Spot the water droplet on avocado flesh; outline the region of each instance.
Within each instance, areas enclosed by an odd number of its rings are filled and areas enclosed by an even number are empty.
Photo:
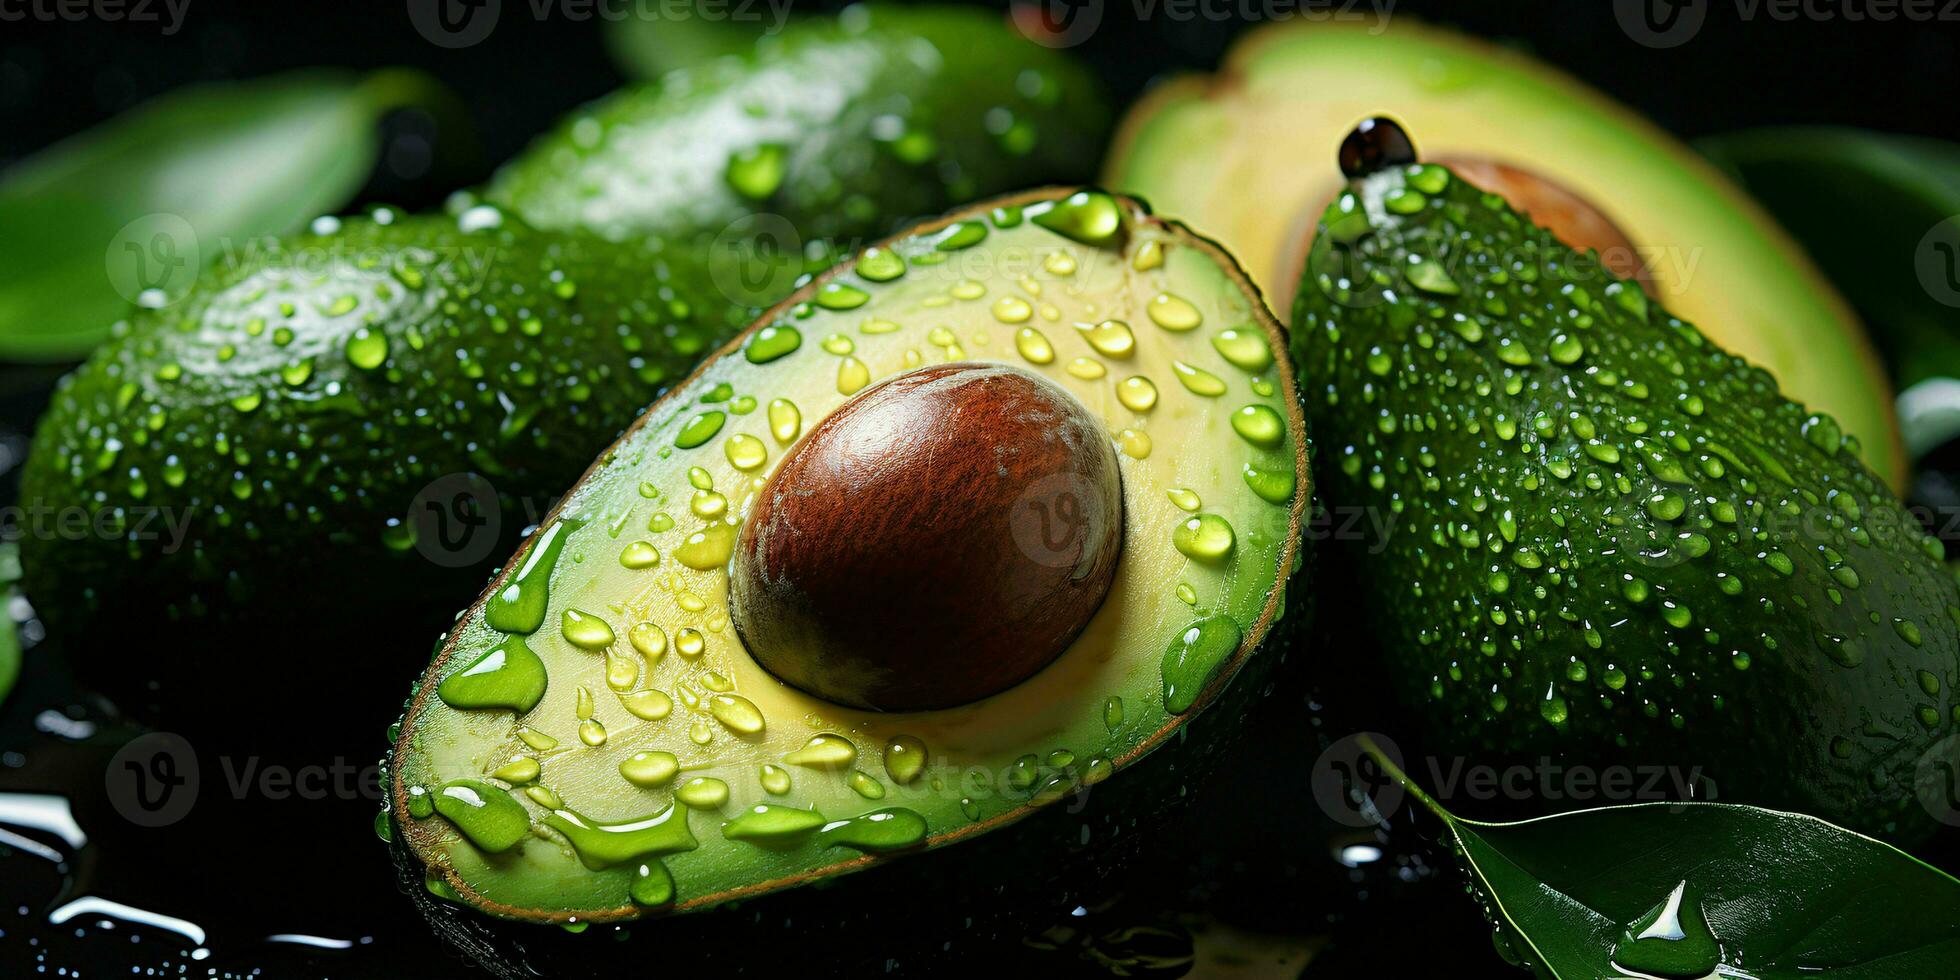
[[[817,879],[866,855],[901,854],[955,828],[1008,826],[1021,809],[1051,805],[1083,783],[1110,779],[1172,733],[1212,688],[1269,632],[1296,558],[1291,530],[1311,495],[1293,392],[1281,382],[1277,330],[1208,247],[1112,197],[1121,229],[1110,234],[1092,198],[1062,235],[1032,215],[1008,226],[982,213],[985,234],[961,250],[941,231],[883,246],[891,260],[848,261],[831,276],[865,298],[786,307],[768,337],[809,336],[771,351],[758,328],[650,409],[512,563],[503,601],[457,623],[447,665],[521,638],[549,683],[529,705],[461,707],[428,695],[403,730],[392,774],[405,786],[440,785],[436,773],[495,776],[518,756],[537,760],[539,772],[508,795],[531,816],[521,862],[482,862],[469,840],[402,825],[401,845],[459,871],[468,887],[518,911],[693,907],[785,879]],[[818,577],[756,576],[769,601],[793,605],[828,588],[861,593],[869,636],[944,652],[947,616],[904,632],[893,607],[929,597],[957,616],[1009,621],[1004,609],[1075,582],[1092,519],[1117,532],[1113,577],[1076,610],[1050,654],[997,686],[975,687],[964,665],[913,659],[904,681],[956,708],[873,710],[782,682],[767,657],[808,652],[762,649],[739,587],[751,535],[772,551],[808,548],[836,572]],[[922,451],[889,467],[847,469],[828,485],[798,477],[800,459],[853,459],[899,432],[915,431]],[[992,507],[1003,516],[989,533],[946,547],[916,505],[935,502],[971,524]],[[950,258],[976,249],[1026,249],[1036,261],[1006,277],[981,276]],[[771,494],[803,494],[812,507],[785,538],[763,534]],[[879,664],[846,668],[833,659],[818,681],[860,691],[880,688]],[[618,843],[648,813],[691,828],[692,849],[679,837]],[[904,412],[917,428],[845,426],[854,410]],[[993,793],[966,793],[953,786],[967,769],[1004,775]],[[1099,350],[1095,327],[1111,320],[1127,325],[1129,345]],[[1006,631],[966,654],[982,662],[1023,642]],[[865,384],[847,395],[836,384],[846,357],[864,366]],[[1030,468],[1043,452],[1064,464],[1091,458],[1104,475],[1084,477],[1075,465]],[[1004,716],[1042,728],[1040,744],[1020,744]],[[1096,516],[1092,495],[1113,493],[1121,504]],[[1015,437],[1016,411],[1047,420]],[[943,397],[967,419],[925,409]]]
[[[1448,753],[1505,752],[1599,765],[1664,763],[1662,755],[1693,754],[1726,799],[1809,813],[1867,832],[1911,837],[1926,820],[1907,780],[1886,775],[1872,760],[1916,758],[1953,729],[1926,723],[1927,696],[1907,679],[1928,666],[1926,628],[1954,600],[1954,580],[1923,548],[1924,532],[1872,472],[1843,450],[1835,425],[1783,396],[1775,380],[1652,302],[1625,300],[1634,284],[1615,278],[1594,255],[1573,252],[1498,197],[1459,179],[1414,186],[1430,171],[1402,164],[1368,173],[1349,189],[1371,220],[1367,234],[1350,242],[1323,235],[1306,258],[1293,320],[1293,346],[1321,446],[1340,447],[1317,490],[1334,511],[1395,515],[1397,531],[1335,542],[1356,574],[1367,628],[1378,635],[1404,711]],[[1720,735],[1739,718],[1781,734],[1774,745],[1744,744]],[[1424,289],[1420,266],[1446,256],[1453,290]],[[1921,626],[1920,646],[1892,624],[1901,619]],[[1425,196],[1421,208],[1389,206],[1404,193]],[[1950,654],[1958,624],[1946,622],[1940,642]],[[1942,682],[1960,675],[1947,656]]]

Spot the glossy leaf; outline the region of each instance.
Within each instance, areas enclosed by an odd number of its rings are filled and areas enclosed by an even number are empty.
[[[389,70],[364,77],[339,73],[301,73],[248,82],[204,85],[170,93],[35,155],[0,174],[0,303],[0,357],[21,360],[65,360],[84,356],[135,302],[162,306],[190,287],[200,269],[247,239],[296,231],[307,219],[345,206],[365,183],[380,148],[375,123],[389,109],[432,101],[440,90],[422,75]]]
[[[1377,761],[1442,821],[1497,931],[1500,952],[1544,978],[1567,980],[1626,977],[1875,980],[1882,978],[1960,976],[1960,881],[1886,844],[1810,817],[1746,806],[1711,803],[1656,803],[1592,809],[1514,823],[1483,823],[1451,815],[1371,747]]]

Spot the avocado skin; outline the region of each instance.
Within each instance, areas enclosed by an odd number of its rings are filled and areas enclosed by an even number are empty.
[[[1934,826],[1914,797],[1914,765],[1956,729],[1960,595],[1940,564],[1941,550],[1824,420],[1783,397],[1769,374],[1729,354],[1504,205],[1455,178],[1408,214],[1410,171],[1396,168],[1356,185],[1373,230],[1332,233],[1324,216],[1297,294],[1292,344],[1319,439],[1316,482],[1329,507],[1398,515],[1387,541],[1347,541],[1333,554],[1363,586],[1385,669],[1411,725],[1436,752],[1476,764],[1547,758],[1570,765],[1649,764],[1702,768],[1724,800],[1785,807],[1900,840],[1920,838]],[[1524,346],[1522,364],[1504,360],[1505,341]],[[1428,274],[1445,267],[1452,292]],[[1567,414],[1591,420],[1590,438]]]
[[[122,642],[76,662],[130,682],[163,659],[200,661],[181,693],[194,703],[228,683],[211,665],[252,663],[273,640],[283,656],[330,637],[386,647],[392,624],[407,623],[400,636],[426,636],[489,571],[625,423],[751,314],[708,292],[685,257],[579,235],[539,232],[507,217],[496,229],[465,233],[454,218],[379,213],[384,220],[349,218],[330,234],[296,236],[235,263],[216,263],[179,305],[135,312],[85,364],[61,382],[39,426],[21,479],[24,504],[127,517],[107,535],[26,535],[21,543],[25,583],[54,635],[82,651],[113,632]],[[476,487],[496,501],[499,520],[445,543],[389,541],[391,520],[413,528],[412,502],[433,483],[439,506]],[[172,658],[143,657],[133,631],[196,624],[200,641]],[[362,327],[386,339],[386,363],[365,369],[354,364],[349,340]],[[347,675],[343,648],[332,648],[313,680]],[[143,522],[144,508],[185,522],[181,541],[170,540],[163,516]],[[281,374],[310,363],[307,376]],[[241,686],[265,681],[250,671]]]
[[[431,895],[424,885],[425,866],[398,830],[388,845],[400,888],[410,896],[433,930],[451,949],[503,980],[543,977],[603,980],[645,971],[651,961],[675,968],[720,970],[731,975],[841,977],[931,969],[953,975],[990,975],[1038,933],[1124,891],[1131,877],[1161,882],[1161,856],[1177,848],[1162,835],[1189,833],[1180,815],[1231,757],[1259,712],[1286,710],[1297,701],[1268,697],[1297,678],[1318,604],[1312,594],[1313,560],[1305,548],[1284,591],[1283,614],[1217,697],[1187,722],[1181,734],[1103,782],[1063,797],[1016,823],[925,852],[879,855],[863,870],[705,910],[614,924],[594,924],[580,934],[532,922],[497,918]]]
[[[1009,27],[999,15],[968,7],[851,7],[837,16],[796,22],[778,35],[763,37],[748,57],[719,59],[669,73],[659,81],[627,87],[575,113],[498,172],[487,194],[543,228],[584,228],[614,239],[650,234],[685,241],[735,226],[739,234],[796,232],[806,243],[820,238],[842,243],[867,240],[974,199],[1039,184],[1078,182],[1092,177],[1114,119],[1096,79],[1065,53],[1036,45]],[[745,196],[727,177],[731,160],[762,147],[781,148],[786,169],[779,185],[762,197]],[[780,217],[787,226],[752,222],[756,213]],[[774,241],[794,251],[797,241]]]

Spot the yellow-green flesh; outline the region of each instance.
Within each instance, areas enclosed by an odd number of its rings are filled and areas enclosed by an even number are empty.
[[[551,918],[637,915],[627,896],[639,864],[665,860],[682,908],[820,875],[860,856],[805,832],[768,845],[724,838],[723,824],[757,804],[814,808],[831,821],[898,806],[925,818],[931,845],[1019,817],[1079,781],[1101,780],[1162,740],[1181,717],[1165,708],[1165,653],[1194,622],[1222,614],[1243,629],[1221,670],[1198,677],[1214,687],[1265,634],[1296,556],[1288,539],[1307,489],[1301,430],[1282,371],[1285,355],[1237,275],[1182,231],[1121,204],[1126,240],[1102,247],[1070,240],[1011,208],[976,245],[944,252],[934,244],[959,228],[897,241],[888,251],[904,259],[903,274],[882,283],[848,270],[716,359],[654,407],[573,491],[551,523],[567,523],[542,627],[526,640],[545,665],[549,685],[533,710],[454,709],[429,692],[409,716],[397,755],[397,792],[495,773],[515,760],[536,759],[543,799],[602,823],[645,818],[678,804],[699,846],[601,870],[587,869],[560,833],[540,825],[550,809],[505,778],[532,821],[531,836],[499,855],[478,850],[441,817],[398,815],[412,848],[467,900],[501,914]],[[716,529],[729,541],[749,501],[800,436],[867,384],[921,365],[953,361],[1002,362],[1061,384],[1104,421],[1118,450],[1126,516],[1121,564],[1107,598],[1083,634],[1055,662],[1021,685],[977,703],[933,712],[879,714],[832,705],[776,681],[748,655],[730,624],[724,556],[688,540]],[[506,637],[487,626],[480,604],[458,624],[448,657],[424,680],[425,693]],[[1230,523],[1233,545],[1217,558],[1190,557],[1174,544],[1175,531],[1201,513]],[[681,772],[663,787],[634,786],[619,767],[637,752],[674,754]],[[817,735],[841,736],[856,749],[854,762],[830,768],[791,761]],[[709,701],[719,687],[753,705],[765,727],[751,734],[716,717]],[[924,744],[928,766],[907,784],[886,768],[886,748],[900,738]],[[567,610],[605,622],[615,640],[598,651],[573,644],[563,629]],[[1258,446],[1231,423],[1249,405],[1281,422],[1278,443]],[[700,776],[726,783],[726,802],[694,808],[675,803],[675,789]],[[1135,345],[1117,356],[1096,348],[1081,325],[1125,321]],[[646,689],[668,694],[672,712],[658,721],[634,716],[623,698]],[[1298,488],[1274,501],[1255,493],[1243,470],[1250,464]],[[748,355],[789,329],[801,338],[794,352],[757,364]],[[1127,378],[1148,379],[1156,402],[1141,410],[1118,394]],[[643,623],[664,633],[664,653],[648,657],[629,641]],[[1225,390],[1205,395],[1180,382],[1179,363],[1199,369]],[[681,449],[713,424],[695,421],[717,411],[724,417],[711,439]],[[556,746],[539,751],[519,731],[545,734]],[[887,275],[890,255],[856,267]],[[700,637],[700,653],[683,653],[682,635]],[[1016,788],[1016,766],[1038,778]]]
[[[1855,317],[1802,253],[1760,208],[1685,146],[1607,98],[1534,60],[1400,17],[1388,24],[1290,22],[1262,29],[1239,44],[1215,81],[1186,78],[1161,87],[1132,111],[1106,174],[1110,187],[1139,196],[1231,249],[1285,317],[1316,218],[1342,185],[1335,149],[1359,120],[1385,114],[1404,125],[1425,160],[1477,159],[1503,164],[1549,179],[1590,203],[1625,234],[1652,273],[1650,288],[1662,304],[1728,349],[1769,369],[1789,396],[1833,415],[1862,442],[1862,457],[1897,487],[1905,472],[1888,385]]]

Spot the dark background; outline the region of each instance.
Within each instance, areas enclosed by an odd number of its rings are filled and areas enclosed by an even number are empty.
[[[536,0],[504,0],[499,25],[482,44],[451,51],[430,44],[410,26],[403,0],[190,0],[180,30],[165,38],[156,24],[0,20],[0,166],[161,92],[193,81],[248,77],[304,66],[418,67],[447,82],[466,106],[483,151],[448,174],[377,174],[369,196],[413,207],[431,203],[453,187],[481,179],[568,109],[625,81],[602,43],[603,21],[531,16]],[[1674,133],[1689,138],[1764,124],[1826,122],[1960,139],[1960,2],[1925,0],[1944,21],[1850,20],[1854,12],[1894,0],[1807,0],[1809,10],[1835,12],[1834,19],[1780,21],[1769,14],[1780,0],[1682,0],[1705,9],[1705,23],[1692,41],[1659,50],[1633,42],[1618,26],[1615,3],[1607,0],[1490,0],[1397,0],[1391,15],[1422,17],[1528,50],[1640,110]],[[1245,20],[1171,19],[1167,0],[1103,0],[1102,26],[1076,51],[1097,66],[1117,96],[1127,101],[1161,73],[1212,68]],[[1205,10],[1287,9],[1287,0],[1207,0]],[[0,11],[17,12],[57,0],[3,0]],[[834,9],[842,4],[792,0],[796,11]],[[1136,11],[1147,4],[1157,12],[1140,21]],[[602,0],[617,10],[637,0]]]
[[[484,42],[454,51],[430,44],[411,25],[404,0],[189,0],[179,31],[164,37],[157,22],[58,21],[36,16],[55,0],[0,0],[0,167],[177,85],[325,65],[365,69],[406,64],[441,78],[462,103],[457,118],[400,113],[386,122],[392,146],[361,198],[431,208],[451,190],[479,181],[567,110],[626,81],[604,45],[601,19],[573,20],[558,3],[537,20],[533,0],[504,0],[499,25]],[[392,889],[383,848],[361,831],[376,805],[347,799],[305,805],[308,811],[207,812],[168,833],[117,829],[59,864],[32,857],[0,837],[0,976],[129,975],[131,969],[228,975],[439,978],[468,972],[430,937],[406,900]],[[1371,838],[1315,822],[1301,783],[1322,740],[1346,733],[1297,678],[1282,679],[1250,724],[1237,763],[1186,787],[1197,800],[1164,851],[1086,917],[1060,951],[965,968],[1096,976],[1079,937],[1141,926],[1167,931],[1173,977],[1190,937],[1223,923],[1273,937],[1234,954],[1262,976],[1296,976],[1307,948],[1321,949],[1305,976],[1340,978],[1418,970],[1410,956],[1448,963],[1451,976],[1523,976],[1500,963],[1432,825],[1378,839],[1380,859],[1341,864],[1342,847]],[[1764,124],[1834,123],[1960,139],[1960,1],[1936,21],[1853,19],[1873,5],[1815,0],[1792,20],[1771,17],[1771,0],[1698,0],[1707,20],[1692,41],[1661,50],[1631,41],[1608,0],[1445,2],[1402,1],[1390,9],[1526,48],[1690,138]],[[25,681],[0,712],[0,790],[72,779],[84,827],[119,823],[81,802],[100,795],[102,771],[125,735],[111,708],[70,687],[30,648]],[[1079,49],[1125,103],[1162,73],[1211,69],[1246,19],[1175,19],[1155,0],[1105,0],[1101,28]],[[168,931],[84,916],[57,928],[46,924],[47,910],[89,893],[198,918],[209,954]],[[0,485],[5,485],[54,373],[0,366]],[[276,933],[305,933],[354,943],[342,952],[265,940]],[[1204,10],[1272,9],[1264,0],[1213,0]],[[374,742],[347,761],[364,766],[384,747],[378,722]],[[139,637],[160,657],[187,638]],[[798,12],[837,7],[797,0]],[[1141,940],[1143,958],[1161,950]]]

